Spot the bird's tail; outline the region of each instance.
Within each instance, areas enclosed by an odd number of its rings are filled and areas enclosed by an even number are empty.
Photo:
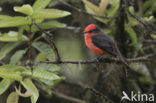
[[[129,63],[125,57],[121,55],[120,57],[121,61],[127,65],[128,67],[129,65]]]
[[[121,55],[123,54],[119,53],[119,58],[125,65],[129,67],[129,63],[125,57]]]
[[[129,63],[125,57],[121,55],[120,54],[119,58],[121,61],[129,67]]]

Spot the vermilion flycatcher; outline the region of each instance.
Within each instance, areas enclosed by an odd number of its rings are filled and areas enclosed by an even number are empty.
[[[119,50],[119,49],[116,44],[114,40],[112,39],[107,35],[100,31],[100,30],[95,24],[91,24],[87,26],[84,31],[85,35],[85,42],[88,48],[92,49],[90,50],[92,51],[96,54],[104,56],[108,55],[108,54],[112,56],[117,57],[123,62],[127,65],[129,65],[128,60],[127,62],[126,58],[123,57]]]

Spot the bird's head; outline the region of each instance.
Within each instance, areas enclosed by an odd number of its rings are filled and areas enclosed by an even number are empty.
[[[95,24],[91,24],[89,25],[85,28],[83,33],[96,33],[100,30],[98,28]]]

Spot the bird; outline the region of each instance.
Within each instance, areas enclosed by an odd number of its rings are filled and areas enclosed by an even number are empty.
[[[113,39],[108,35],[102,32],[98,26],[94,24],[88,24],[90,25],[86,26],[83,32],[84,33],[85,43],[88,48],[94,53],[101,56],[106,56],[111,55],[111,56],[119,58],[122,62],[128,66],[129,66],[129,63],[126,58],[122,55],[117,45]]]

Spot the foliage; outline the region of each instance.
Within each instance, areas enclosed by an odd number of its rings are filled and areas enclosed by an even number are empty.
[[[94,94],[98,94],[95,99],[98,103],[98,96],[101,99],[105,98],[104,94],[108,95],[108,98],[116,100],[121,97],[121,91],[126,88],[126,91],[130,91],[129,89],[136,91],[140,91],[144,92],[153,91],[156,83],[154,79],[155,78],[154,74],[155,70],[153,69],[154,63],[144,63],[140,60],[139,63],[131,63],[131,67],[128,71],[130,77],[126,78],[127,84],[122,82],[122,70],[123,66],[111,64],[101,65],[101,63],[96,64],[82,65],[78,61],[78,65],[72,64],[63,64],[67,60],[80,60],[86,58],[83,54],[87,53],[92,58],[88,52],[82,53],[82,47],[81,43],[84,43],[79,39],[74,37],[70,38],[70,32],[65,30],[65,29],[74,30],[74,34],[80,31],[76,27],[72,27],[74,25],[82,27],[90,22],[96,22],[101,28],[102,26],[106,29],[102,29],[105,33],[111,35],[116,41],[118,37],[122,39],[122,35],[125,40],[124,42],[120,41],[118,42],[127,57],[134,59],[155,50],[152,49],[153,45],[144,45],[143,40],[148,39],[156,39],[156,34],[146,35],[147,30],[136,18],[125,13],[125,18],[124,29],[120,30],[121,14],[125,10],[121,11],[119,10],[122,8],[120,0],[49,0],[33,0],[35,1],[27,0],[1,0],[0,3],[4,4],[8,2],[11,6],[17,4],[22,6],[14,6],[12,11],[14,11],[13,16],[9,15],[5,15],[5,10],[3,13],[3,4],[0,8],[0,45],[0,65],[2,60],[5,64],[0,67],[0,95],[7,91],[10,92],[9,87],[15,88],[15,91],[11,91],[7,98],[7,103],[18,103],[20,96],[24,98],[30,98],[32,103],[36,103],[39,97],[39,90],[45,92],[51,97],[52,93],[51,89],[64,79],[64,77],[60,76],[60,72],[67,78],[64,84],[57,88],[69,92],[70,95],[80,95],[80,99],[82,96],[81,88],[83,91],[86,87],[82,84],[88,84],[97,88],[99,90],[87,88],[87,92],[88,96],[88,89]],[[155,0],[141,0],[135,1],[133,6],[133,0],[127,0],[128,4],[127,8],[130,12],[135,14],[139,17],[149,22],[155,22],[156,20],[154,16],[156,10],[155,6],[156,4]],[[56,39],[56,42],[62,62],[59,63],[64,65],[50,64],[46,63],[45,61],[55,61],[56,55],[53,50],[44,37],[45,33],[42,31],[46,31],[57,28],[64,28],[65,26],[66,28],[62,30],[57,30],[57,34],[59,34],[59,38]],[[71,19],[68,18],[67,21],[65,17],[71,14],[70,12],[48,7],[58,7],[73,12]],[[59,22],[58,18],[64,18],[60,20],[67,22],[72,26],[67,28],[65,23]],[[86,78],[84,79],[84,74],[81,68],[85,68],[87,72]],[[141,8],[136,9],[137,5],[135,3],[142,2]],[[30,2],[34,5],[28,4],[22,5],[23,2]],[[70,96],[62,96],[65,100],[66,98],[70,100]],[[25,90],[24,94],[21,91],[21,85]],[[54,94],[59,96],[61,98],[62,94],[60,95],[55,92]],[[98,5],[93,3],[96,1],[100,3]],[[78,91],[74,94],[73,89]],[[86,11],[83,10],[83,6],[85,6]],[[89,98],[87,97],[87,100],[94,100]],[[78,15],[83,13],[86,15]],[[150,90],[146,90],[149,86]],[[123,33],[118,32],[123,30]],[[87,82],[92,80],[94,82]],[[72,8],[78,8],[77,10]],[[95,67],[97,70],[95,73]],[[129,73],[130,70],[133,73]],[[63,67],[62,72],[61,67]],[[73,83],[68,83],[69,81]]]
[[[109,24],[108,29],[109,30],[102,30],[106,33],[110,34],[114,34],[114,37],[119,34],[116,33],[117,30],[111,29],[113,28],[118,24],[116,24],[117,19],[115,17],[119,15],[120,0],[104,0],[100,2],[98,6],[87,0],[81,0],[85,5],[85,7],[88,13],[93,14],[93,17],[98,21],[104,24]],[[144,38],[145,37],[141,36],[143,34],[137,34],[140,33],[144,33],[145,31],[146,30],[142,30],[141,32],[136,31],[136,27],[140,27],[140,21],[139,23],[136,19],[129,15],[127,15],[128,20],[127,21],[124,26],[124,28],[126,32],[124,35],[126,35],[127,38],[130,38],[130,43],[125,45],[128,45],[126,50],[130,52],[126,55],[129,57],[137,57],[143,50],[143,44],[142,42]],[[156,1],[155,3],[154,0],[146,0],[145,2],[141,1],[139,2],[143,2],[142,8],[142,12],[140,11],[135,11],[133,6],[127,6],[129,11],[132,13],[136,13],[137,15],[141,15],[147,22],[155,21],[155,17],[154,19],[153,14],[156,10],[155,5],[156,5]],[[155,84],[155,81],[151,78],[146,75],[149,70],[144,71],[144,67],[143,69],[142,65],[138,65],[137,63],[131,63],[131,69],[143,75],[142,77],[139,77],[139,81],[146,84]],[[111,4],[111,8],[110,6],[108,9],[106,9],[109,4]],[[107,17],[110,19],[103,18],[99,16]],[[155,36],[153,33],[152,36],[155,40]],[[113,17],[115,18],[111,19],[111,17]],[[94,15],[96,15],[98,16],[94,16]],[[140,37],[137,36],[139,35]],[[132,49],[129,48],[134,48]],[[127,32],[127,36],[126,34]],[[138,69],[139,67],[139,71]],[[145,72],[142,72],[143,71]]]
[[[39,92],[32,79],[36,81],[44,86],[51,88],[64,78],[57,75],[61,70],[59,66],[58,65],[42,63],[38,64],[37,62],[48,60],[53,61],[55,60],[55,56],[53,51],[48,44],[40,41],[40,39],[43,37],[39,35],[37,39],[36,37],[32,43],[32,46],[38,54],[34,57],[37,64],[33,65],[33,67],[29,66],[22,66],[22,63],[29,63],[32,59],[24,56],[26,55],[30,55],[26,53],[30,50],[29,45],[31,45],[30,42],[33,36],[36,32],[40,31],[38,27],[35,25],[37,25],[43,30],[57,28],[62,28],[66,26],[66,24],[58,22],[57,20],[50,20],[64,17],[70,15],[70,13],[69,12],[56,9],[46,9],[45,7],[49,4],[51,0],[36,0],[36,2],[32,6],[28,4],[25,4],[21,6],[16,6],[13,8],[15,12],[18,12],[25,15],[26,16],[16,16],[0,15],[0,28],[9,28],[13,27],[17,29],[11,30],[0,35],[0,40],[1,42],[5,42],[7,43],[6,44],[1,47],[0,54],[0,58],[1,60],[5,60],[6,58],[10,60],[9,64],[7,64],[0,66],[0,77],[4,79],[0,82],[0,95],[6,91],[12,83],[17,82],[23,86],[26,90],[25,96],[24,94],[23,96],[21,92],[20,94],[20,88],[14,92],[10,93],[9,97],[8,95],[7,103],[18,103],[19,95],[25,97],[30,97],[32,103],[36,103],[39,96]],[[11,52],[15,53],[9,57],[7,56],[13,53]],[[30,68],[35,68],[32,72]],[[22,45],[26,45],[29,44],[28,46],[24,46]],[[8,43],[6,42],[11,42],[13,43]],[[22,48],[23,49],[19,49],[17,48]]]
[[[95,14],[99,16],[103,16],[112,17],[117,15],[118,13],[119,6],[120,0],[105,0],[100,2],[99,6],[97,6],[87,0],[82,0],[85,4],[86,9],[88,13]],[[129,16],[128,17],[128,21],[130,21],[126,23],[125,28],[126,32],[127,32],[129,37],[131,40],[131,44],[129,44],[129,47],[132,47],[134,52],[130,52],[132,53],[127,55],[130,57],[136,57],[141,49],[142,47],[141,40],[144,38],[138,38],[137,35],[137,31],[135,31],[134,27],[139,26],[139,22],[135,19]],[[152,0],[147,0],[143,5],[143,9],[145,12],[143,15],[144,18],[149,21],[154,21],[154,18],[151,16],[154,11],[156,10],[154,6],[155,5],[155,1],[154,4]],[[107,19],[95,16],[94,17],[95,19],[105,24],[105,23],[109,23],[109,29],[110,29],[114,28],[116,20],[114,19]],[[135,11],[134,12],[134,7],[132,6],[129,7],[130,12],[134,13]],[[111,34],[113,34],[112,31],[114,30],[107,30],[106,33]],[[106,8],[111,2],[111,6],[112,5],[109,9],[105,10]],[[139,12],[137,13],[140,15],[142,15]],[[115,34],[115,35],[119,35],[117,34]],[[152,7],[151,5],[152,3]]]

